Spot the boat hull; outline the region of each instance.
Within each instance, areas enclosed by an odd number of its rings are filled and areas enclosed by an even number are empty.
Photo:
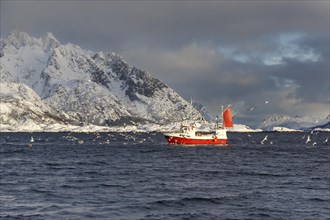
[[[186,145],[218,145],[222,144],[223,145],[227,143],[227,139],[219,139],[215,138],[211,139],[196,139],[192,138],[182,137],[171,136],[165,135],[165,137],[167,141],[169,144]]]

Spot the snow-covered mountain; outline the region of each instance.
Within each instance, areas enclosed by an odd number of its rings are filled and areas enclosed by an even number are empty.
[[[164,83],[142,70],[131,66],[115,53],[94,52],[82,49],[78,46],[70,43],[63,45],[50,33],[41,38],[35,38],[17,30],[10,33],[7,38],[0,41],[0,83],[1,113],[0,124],[8,125],[30,120],[36,123],[84,124],[105,125],[123,125],[141,123],[149,123],[164,124],[185,119],[190,112],[197,118],[202,115],[186,101]]]

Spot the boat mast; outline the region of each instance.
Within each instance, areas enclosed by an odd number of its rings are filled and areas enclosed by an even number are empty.
[[[218,129],[219,125],[218,127],[219,121],[219,116],[216,116],[215,129]]]
[[[221,121],[222,127],[221,125],[222,129],[224,126],[223,125],[224,121],[223,116],[224,107],[225,106],[221,105]]]
[[[191,124],[193,120],[193,100],[191,96],[190,103],[190,107],[189,120],[189,124]]]
[[[192,102],[192,98],[191,96],[190,102],[191,106],[190,107],[190,117],[189,118],[191,123],[192,119],[192,115],[193,109],[192,104],[193,100]]]

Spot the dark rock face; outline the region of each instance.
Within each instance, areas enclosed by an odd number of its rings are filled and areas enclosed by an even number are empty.
[[[131,77],[127,80],[127,87],[126,94],[132,101],[137,100],[138,100],[138,98],[135,93],[148,97],[152,97],[156,91],[166,87],[166,85],[160,81],[152,77],[144,71],[134,68],[133,69],[131,73]]]
[[[152,77],[146,72],[142,70],[130,66],[118,56],[111,56],[112,60],[110,66],[112,72],[115,78],[122,81],[121,88],[126,90],[125,92],[132,102],[140,99],[136,95],[139,94],[148,97],[152,97],[156,91],[161,89],[167,87],[166,85],[159,80]],[[99,83],[109,88],[109,82],[108,77],[112,75],[104,73],[96,68],[92,73],[95,80]]]
[[[0,57],[3,57],[4,55],[4,51],[3,50],[5,46],[5,43],[2,41],[0,41]]]
[[[112,72],[115,73],[115,74],[119,80],[126,81],[128,79],[131,72],[131,69],[127,63],[123,61],[120,57],[116,56],[114,56],[112,57],[111,68]]]
[[[111,82],[110,78],[114,78],[118,80],[123,81],[121,87],[125,92],[131,101],[139,100],[137,94],[142,95],[148,97],[152,97],[156,91],[161,89],[167,87],[166,85],[159,80],[152,77],[146,72],[142,70],[130,66],[118,56],[109,56],[112,58],[111,62],[106,63],[110,66],[111,72],[105,72],[96,65],[91,65],[91,77],[92,81],[109,89],[111,89]],[[103,59],[97,54],[92,57],[94,60],[99,59]]]
[[[95,66],[94,66],[91,72],[91,77],[92,81],[97,83],[109,89],[110,81],[108,78],[108,77],[102,70]]]

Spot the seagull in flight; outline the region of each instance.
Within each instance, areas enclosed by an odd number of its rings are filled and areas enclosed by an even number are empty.
[[[261,144],[264,144],[265,141],[268,140],[268,136],[267,134],[261,142]]]
[[[310,136],[309,134],[306,141],[306,144],[311,141]]]

